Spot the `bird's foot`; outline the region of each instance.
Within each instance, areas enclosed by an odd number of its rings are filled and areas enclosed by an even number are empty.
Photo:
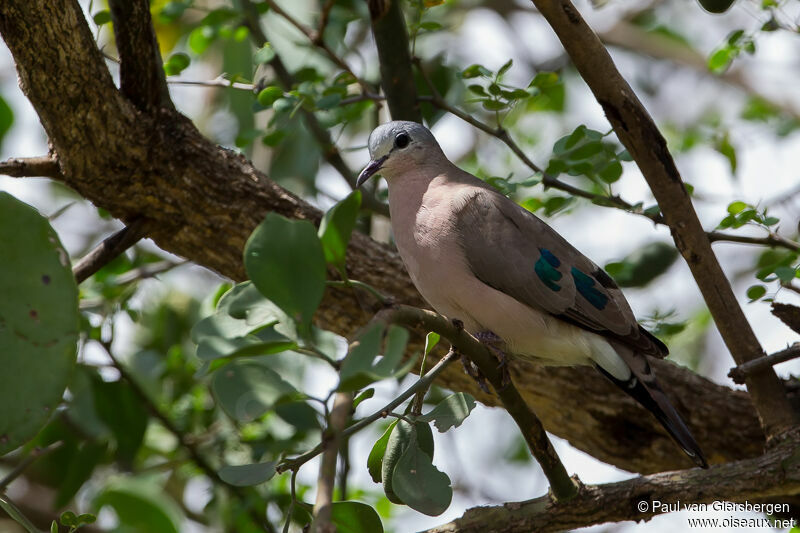
[[[461,353],[461,362],[465,372],[473,379],[475,380],[482,391],[488,394],[490,393],[484,376],[475,364]]]
[[[504,388],[511,383],[507,357],[505,353],[501,348],[505,346],[503,339],[491,331],[483,331],[475,334],[475,338],[485,345],[489,350],[498,360],[498,367],[502,373],[501,383]]]
[[[459,331],[463,331],[464,329],[464,324],[462,320],[455,318],[450,320],[452,321],[451,322],[454,327]]]

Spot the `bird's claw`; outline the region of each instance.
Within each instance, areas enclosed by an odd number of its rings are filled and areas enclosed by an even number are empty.
[[[461,362],[465,372],[472,378],[476,381],[480,389],[484,392],[488,394],[489,390],[485,378],[478,368],[468,358],[461,354]]]
[[[511,383],[507,357],[505,353],[498,345],[504,345],[503,339],[491,331],[483,331],[475,334],[475,338],[485,345],[490,352],[498,359],[498,369],[500,369],[502,374],[501,379],[501,384],[504,389],[507,386]]]

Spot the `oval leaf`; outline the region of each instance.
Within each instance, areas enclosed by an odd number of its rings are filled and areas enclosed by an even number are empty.
[[[383,533],[384,529],[378,513],[370,506],[364,503],[355,501],[342,501],[332,503],[331,520],[336,527],[337,533]]]
[[[416,433],[412,433],[412,438],[410,444],[403,453],[395,466],[392,476],[392,486],[395,493],[405,504],[421,513],[431,516],[438,516],[448,508],[452,499],[452,490],[449,477],[434,466],[429,455],[422,450],[417,444]]]
[[[77,286],[65,251],[50,224],[35,209],[7,194],[0,192],[0,297],[0,424],[0,456],[32,438],[50,418],[56,405],[60,402],[75,363],[79,324]]]
[[[324,250],[325,260],[340,269],[344,268],[346,249],[356,222],[361,203],[361,192],[356,190],[327,211],[320,224],[318,234]]]
[[[261,293],[279,307],[297,322],[299,329],[307,336],[310,332],[311,319],[322,298],[325,286],[326,270],[323,249],[313,225],[306,220],[290,220],[275,213],[269,213],[266,218],[251,235],[245,247],[244,262],[248,275]]]
[[[470,394],[460,392],[451,395],[443,400],[430,412],[420,417],[420,420],[428,422],[432,421],[439,432],[444,432],[453,427],[458,427],[466,418],[474,408],[476,404],[475,400]]]
[[[269,462],[243,465],[228,465],[220,469],[218,473],[219,477],[227,484],[241,487],[257,485],[265,482],[272,478],[275,474],[275,462]]]
[[[249,361],[235,361],[216,370],[212,382],[212,391],[223,410],[234,419],[242,421],[252,421],[271,409],[282,399],[297,394],[296,389],[284,380],[274,371],[260,364]]]

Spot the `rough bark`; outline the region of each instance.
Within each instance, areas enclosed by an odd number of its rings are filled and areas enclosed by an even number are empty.
[[[522,502],[505,503],[501,506],[472,508],[456,521],[430,529],[427,533],[517,533],[561,531],[612,521],[647,520],[665,510],[661,505],[653,505],[654,501],[679,506],[682,511],[684,505],[720,503],[722,493],[726,502],[758,502],[780,497],[774,503],[791,504],[787,495],[800,494],[800,450],[793,442],[786,442],[758,458],[715,466],[708,470],[697,469],[679,472],[666,472],[610,484],[584,486],[576,498],[562,504],[553,501],[547,496]],[[698,518],[706,518],[711,513],[699,512]],[[734,525],[723,529],[734,530]]]
[[[679,172],[659,130],[631,88],[618,71],[606,49],[569,0],[531,0],[553,29],[579,72],[602,107],[617,135],[638,165],[659,205],[678,249],[686,260],[727,347],[738,365],[765,355],[750,325],[747,321],[712,250],[710,242],[700,223]],[[746,383],[766,434],[771,437],[787,430],[798,422],[773,368],[768,368],[747,377]]]
[[[212,144],[184,117],[168,109],[141,112],[115,88],[76,0],[4,0],[0,5],[0,32],[15,57],[23,90],[34,105],[57,156],[63,181],[90,201],[128,223],[139,216],[148,220],[149,236],[163,248],[235,280],[244,279],[241,252],[247,236],[269,210],[290,217],[319,221],[321,212],[276,185],[241,156]],[[590,368],[544,368],[515,362],[510,371],[521,393],[549,430],[599,459],[628,470],[646,473],[692,466],[652,417]],[[715,384],[667,362],[655,362],[659,378],[697,438],[712,463],[757,456],[762,451],[763,438],[748,395]],[[363,235],[355,233],[349,249],[348,271],[352,278],[365,281],[402,303],[424,306],[395,252]],[[315,318],[319,324],[347,337],[373,316],[351,292],[331,288]],[[459,368],[448,368],[439,381],[442,386],[469,392],[488,405],[497,405],[497,398],[483,393]]]

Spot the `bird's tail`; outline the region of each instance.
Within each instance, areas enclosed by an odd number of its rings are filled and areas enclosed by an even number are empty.
[[[708,468],[708,464],[699,446],[683,420],[656,381],[655,377],[644,356],[636,354],[630,354],[637,358],[636,364],[631,364],[627,361],[632,368],[632,376],[627,380],[619,380],[598,366],[597,368],[613,382],[652,413],[674,440],[697,465],[703,468]],[[626,361],[629,357],[623,357]]]

